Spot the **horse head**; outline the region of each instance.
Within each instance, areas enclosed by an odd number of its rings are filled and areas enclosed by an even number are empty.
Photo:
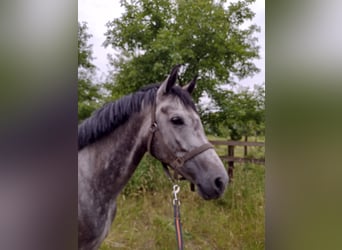
[[[216,152],[208,141],[204,131],[203,126],[192,99],[191,94],[195,88],[196,84],[196,77],[184,87],[176,86],[179,66],[176,66],[171,73],[160,86],[156,95],[156,100],[152,112],[152,118],[151,135],[148,143],[149,152],[156,158],[165,164],[170,166],[179,174],[196,186],[198,191],[199,195],[205,199],[214,199],[220,197],[223,193],[228,183],[228,176],[223,164]]]

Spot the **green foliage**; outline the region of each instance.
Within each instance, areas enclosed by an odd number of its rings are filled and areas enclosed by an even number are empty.
[[[123,192],[123,195],[136,196],[145,195],[147,192],[152,193],[156,192],[162,185],[167,178],[163,172],[162,164],[154,158],[147,154],[146,154],[143,159],[140,163],[129,182],[126,186]]]
[[[228,137],[233,140],[240,140],[244,136],[248,136],[264,134],[265,126],[265,90],[263,85],[255,86],[254,90],[252,91],[248,89],[243,89],[239,91],[226,91],[215,93],[219,96],[214,100],[217,100],[217,112],[210,112],[210,110],[202,110],[202,120],[209,132],[216,135]]]
[[[78,24],[78,117],[80,121],[90,116],[93,111],[99,106],[99,97],[100,99],[99,91],[99,87],[93,84],[93,76],[95,72],[95,67],[92,63],[92,46],[88,44],[88,41],[91,36],[87,31],[88,28],[86,23]]]
[[[82,79],[79,75],[78,84],[78,118],[80,122],[90,116],[93,111],[99,107],[101,102],[99,101],[101,96],[99,94],[99,87],[95,85],[93,85],[90,79]]]
[[[88,23],[84,22],[82,23],[78,23],[78,67],[83,67],[83,68],[92,70],[96,67],[90,62],[93,58],[92,53],[92,45],[88,45],[88,40],[93,36],[89,34],[87,30],[88,30],[87,24]]]
[[[248,8],[253,1],[240,1],[227,5],[225,0],[217,1],[197,0],[193,1],[175,0],[158,0],[154,1],[146,0],[138,0],[134,1],[122,0],[121,4],[125,10],[122,16],[107,23],[108,30],[106,34],[105,46],[111,46],[120,53],[110,60],[114,70],[112,78],[113,85],[107,86],[114,96],[128,94],[147,84],[162,81],[173,65],[181,63],[186,66],[180,77],[181,82],[188,82],[194,75],[199,74],[201,79],[195,94],[196,102],[205,91],[212,99],[218,98],[219,86],[226,84],[233,84],[233,77],[241,78],[252,75],[258,71],[252,60],[258,57],[259,47],[255,44],[258,39],[252,35],[260,29],[254,25],[242,30],[241,25],[247,20],[251,20],[255,14]]]

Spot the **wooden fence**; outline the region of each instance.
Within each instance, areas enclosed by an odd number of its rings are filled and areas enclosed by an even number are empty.
[[[221,146],[219,145],[227,146],[227,154],[225,155],[220,155],[220,158],[225,162],[227,162],[228,168],[228,174],[230,179],[234,178],[233,177],[234,167],[234,162],[242,163],[243,162],[247,162],[261,164],[265,164],[265,157],[258,158],[248,157],[248,147],[265,147],[265,143],[263,142],[258,142],[236,141],[232,141],[226,140],[228,141],[218,140],[212,140],[209,142],[215,146]],[[235,154],[235,147],[238,147],[236,146],[243,147],[244,147],[244,157],[236,157]]]

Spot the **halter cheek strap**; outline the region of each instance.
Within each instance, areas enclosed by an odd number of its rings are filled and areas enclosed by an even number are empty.
[[[152,105],[151,116],[151,123],[152,123],[149,130],[149,133],[147,147],[148,152],[152,155],[151,151],[152,141],[154,134],[158,129],[158,125],[156,119],[156,105],[154,104]]]

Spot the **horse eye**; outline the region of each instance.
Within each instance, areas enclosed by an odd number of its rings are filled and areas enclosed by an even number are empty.
[[[184,123],[183,119],[179,117],[172,117],[171,120],[172,123],[176,125],[183,125]]]

